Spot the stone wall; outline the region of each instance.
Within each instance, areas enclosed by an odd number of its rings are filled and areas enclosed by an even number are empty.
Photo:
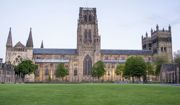
[[[14,67],[12,65],[3,63],[0,63],[0,83],[14,83],[15,81],[15,76]]]
[[[160,75],[160,81],[163,83],[175,83],[179,84],[180,82],[180,64],[163,64],[161,68]]]

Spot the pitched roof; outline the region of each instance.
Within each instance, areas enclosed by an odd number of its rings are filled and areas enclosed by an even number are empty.
[[[56,54],[54,55],[59,54],[72,55],[77,54],[77,49],[54,49],[42,48],[44,49],[40,48],[34,48],[33,51],[34,54],[52,54],[50,55]],[[117,54],[126,55],[151,55],[152,53],[152,51],[148,50],[107,50],[103,49],[102,51],[101,49],[101,54],[110,54],[119,55]]]
[[[62,54],[69,55],[73,55],[77,54],[77,50],[75,49],[54,49],[42,48],[44,49],[40,48],[34,48],[33,50],[33,54],[49,54],[53,55]]]
[[[165,71],[164,72],[172,71],[176,71],[177,67],[180,66],[180,65],[176,64],[162,64],[161,68],[161,72]]]
[[[13,47],[18,48],[24,48],[25,47],[20,41]]]
[[[110,54],[119,55],[119,54],[124,55],[151,55],[152,53],[152,51],[148,50],[118,50],[106,49],[102,49],[101,52],[101,54],[108,54],[106,55]]]

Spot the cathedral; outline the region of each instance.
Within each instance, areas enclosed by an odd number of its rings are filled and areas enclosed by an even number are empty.
[[[167,31],[164,29],[160,30],[158,25],[156,26],[156,30],[151,30],[151,37],[149,37],[147,33],[145,37],[142,36],[142,50],[121,50],[105,49],[101,49],[101,37],[98,32],[98,24],[97,17],[96,8],[88,8],[80,7],[79,12],[79,16],[77,30],[77,49],[59,49],[61,48],[54,49],[44,48],[42,41],[40,48],[34,48],[33,45],[32,29],[30,29],[29,36],[26,45],[19,42],[13,46],[11,29],[10,27],[9,34],[7,39],[6,48],[6,56],[5,60],[11,64],[16,65],[24,59],[31,59],[34,63],[38,65],[38,70],[36,70],[34,77],[32,75],[32,81],[36,81],[41,82],[48,81],[48,79],[54,80],[58,79],[55,76],[55,72],[58,64],[63,63],[68,70],[70,74],[65,77],[67,81],[73,82],[90,81],[94,79],[91,75],[91,69],[94,63],[100,60],[104,62],[105,66],[106,73],[101,79],[105,81],[113,81],[118,80],[123,78],[116,75],[115,72],[116,67],[118,64],[125,63],[127,58],[130,56],[139,56],[143,57],[146,62],[153,62],[153,55],[158,54],[167,54],[168,58],[172,61],[172,48],[171,33],[171,29],[170,25]]]

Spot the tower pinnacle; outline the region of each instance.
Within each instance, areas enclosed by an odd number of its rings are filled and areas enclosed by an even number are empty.
[[[159,31],[159,27],[157,23],[156,27],[156,31]]]
[[[169,24],[168,30],[169,28],[169,32],[171,32],[171,26]]]
[[[40,48],[44,48],[43,41],[44,40],[42,40]]]
[[[7,40],[6,47],[12,47],[13,46],[12,41],[12,40],[11,27],[10,27],[8,36]]]
[[[29,36],[26,44],[26,47],[33,47],[33,43],[32,32],[32,28],[30,28]]]

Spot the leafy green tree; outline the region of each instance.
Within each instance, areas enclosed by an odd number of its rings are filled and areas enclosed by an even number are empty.
[[[158,75],[159,75],[162,64],[169,63],[168,58],[166,55],[155,55],[154,57],[154,61],[156,62],[154,62],[156,66],[155,74]]]
[[[24,60],[16,66],[15,67],[15,72],[16,74],[21,76],[23,79],[24,80],[25,75],[28,74],[34,73],[35,71],[38,67],[36,64],[32,64],[34,63],[30,60]]]
[[[143,77],[143,80],[145,84],[147,81],[147,76],[150,75],[154,75],[155,74],[154,67],[151,62],[147,62],[146,65],[146,72]]]
[[[121,64],[117,65],[117,66],[115,71],[116,75],[122,76],[124,71],[125,65],[124,64]]]
[[[68,76],[68,70],[65,68],[63,63],[60,63],[57,68],[55,73],[56,77],[58,77],[62,78],[62,81],[63,79],[67,74]]]
[[[152,63],[151,62],[147,62],[146,65],[146,69],[147,75],[155,75],[154,67]]]
[[[145,75],[146,73],[146,64],[143,58],[138,56],[132,56],[128,58],[125,64],[125,66],[124,75],[127,76],[132,77],[134,83],[134,77],[136,77],[140,78],[140,77]]]
[[[180,64],[180,51],[176,51],[178,52],[174,53],[174,62]]]
[[[176,56],[174,59],[174,62],[180,64],[180,56]]]
[[[105,73],[105,66],[103,62],[101,61],[99,61],[95,63],[92,68],[92,76],[94,77],[98,77],[98,79],[104,75]]]

